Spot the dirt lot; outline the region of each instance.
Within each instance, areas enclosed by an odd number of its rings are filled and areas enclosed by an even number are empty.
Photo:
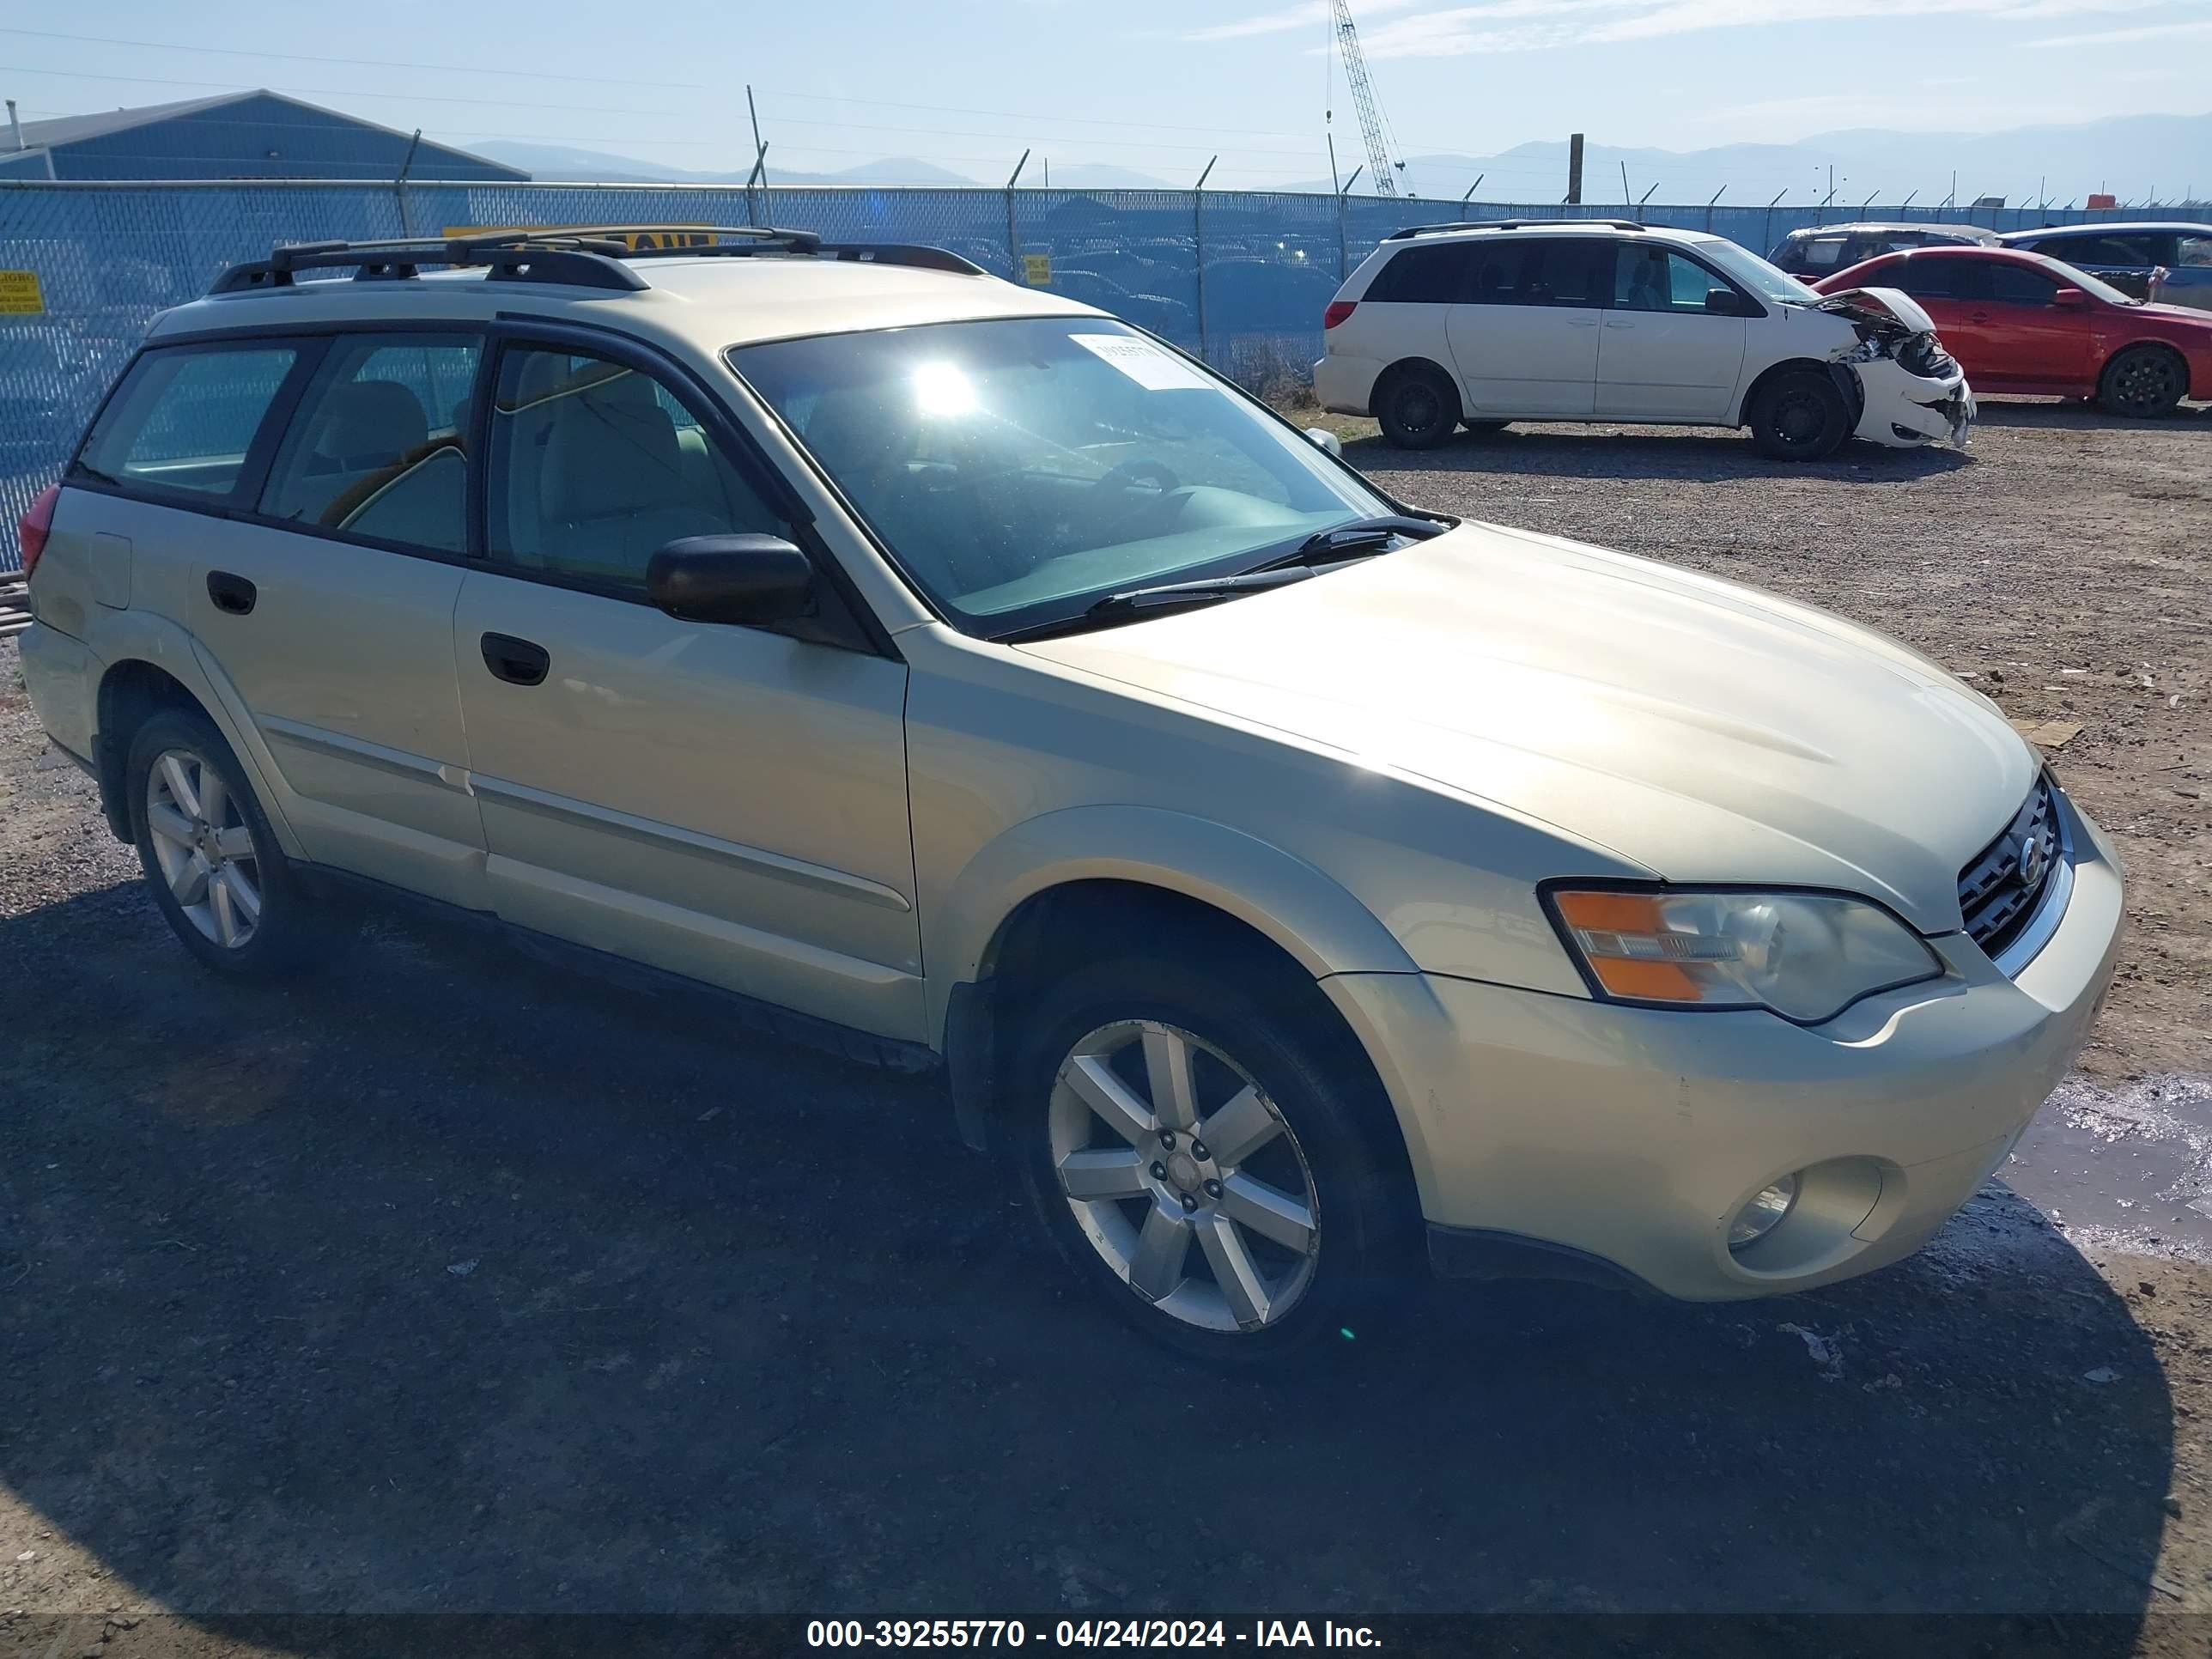
[[[1411,501],[1568,534],[1780,589],[1876,624],[1972,675],[2019,719],[2081,723],[2054,758],[2129,861],[2133,948],[2090,1051],[2008,1165],[1930,1249],[1872,1279],[1772,1304],[1702,1310],[1563,1287],[1434,1290],[1406,1337],[1362,1342],[1316,1374],[1268,1386],[1180,1370],[1060,1292],[1000,1168],[958,1150],[935,1085],[854,1069],[534,966],[492,944],[388,921],[336,970],[269,992],[211,982],[170,942],[79,775],[46,747],[0,653],[0,1653],[340,1650],[341,1637],[252,1622],[281,1613],[796,1612],[890,1617],[1206,1611],[2029,1614],[2026,1626],[1942,1626],[1963,1650],[2004,1650],[2068,1613],[2067,1652],[2203,1652],[2212,1629],[2212,1023],[2211,417],[2133,429],[2053,405],[1996,404],[1970,459],[1857,451],[1816,468],[1777,469],[1734,435],[1595,428],[1513,432],[1410,459],[1359,441],[1347,453]]]

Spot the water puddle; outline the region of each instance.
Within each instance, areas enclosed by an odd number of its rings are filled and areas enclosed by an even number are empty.
[[[2053,1092],[1996,1177],[2038,1211],[2074,1245],[2179,1256],[2212,1263],[2212,1074],[2182,1073],[2149,1076],[2107,1089],[2070,1077]]]

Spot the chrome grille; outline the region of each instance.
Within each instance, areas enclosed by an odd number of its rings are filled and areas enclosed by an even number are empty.
[[[2047,776],[2039,779],[2023,805],[2002,832],[1960,872],[1958,894],[1966,930],[1985,953],[1996,957],[2027,927],[2063,854],[2052,784]]]

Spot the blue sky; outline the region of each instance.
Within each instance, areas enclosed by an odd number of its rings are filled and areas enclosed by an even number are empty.
[[[224,0],[186,9],[168,0],[100,0],[72,9],[15,9],[0,32],[0,88],[35,117],[266,85],[465,146],[501,140],[567,143],[697,168],[744,167],[751,156],[743,86],[755,84],[773,161],[823,172],[890,155],[915,155],[995,182],[1030,145],[1059,166],[1107,162],[1184,182],[1219,151],[1213,184],[1231,187],[1327,175],[1321,115],[1333,76],[1339,155],[1359,149],[1348,97],[1326,53],[1326,0],[845,0],[837,4],[580,0],[387,0],[371,7],[314,7],[285,0]],[[1353,0],[1371,68],[1402,151],[1485,154],[1581,128],[1595,142],[1686,149],[1737,141],[1781,142],[1848,126],[1975,131],[2145,112],[2203,113],[2212,103],[2212,0]],[[1549,179],[1492,181],[1536,191]]]

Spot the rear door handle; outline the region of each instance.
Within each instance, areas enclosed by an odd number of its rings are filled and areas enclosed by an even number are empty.
[[[206,586],[210,600],[219,611],[242,617],[252,612],[258,599],[258,589],[252,581],[234,574],[220,570],[210,570],[206,578]]]
[[[535,686],[544,683],[550,671],[550,654],[544,647],[526,639],[488,631],[481,636],[481,652],[487,668],[495,678],[521,686]]]

